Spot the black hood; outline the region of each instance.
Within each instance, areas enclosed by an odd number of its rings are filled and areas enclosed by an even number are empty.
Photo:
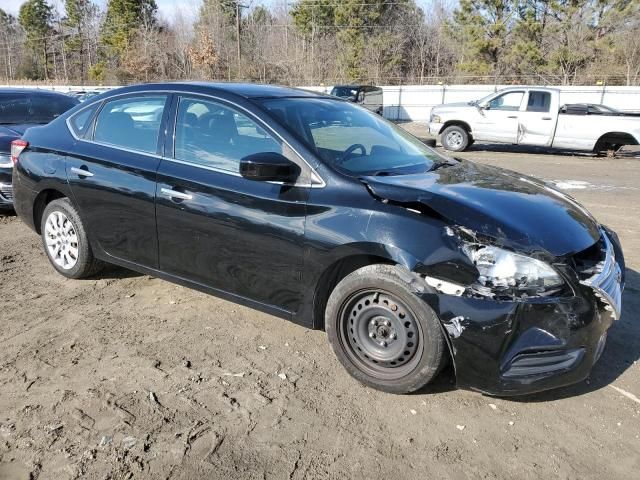
[[[34,124],[4,125],[0,125],[0,152],[10,152],[11,144],[12,141],[19,138],[23,135],[27,128],[32,127]]]
[[[497,245],[503,245],[528,254],[543,252],[558,257],[584,250],[595,243],[600,237],[599,226],[590,214],[572,198],[536,179],[510,171],[461,160],[458,164],[422,174],[391,176],[366,177],[362,179],[369,187],[374,196],[403,206],[421,205],[452,224],[468,228],[479,234],[492,238]]]

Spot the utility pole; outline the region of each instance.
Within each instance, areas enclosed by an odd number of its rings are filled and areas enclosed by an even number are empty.
[[[237,72],[238,76],[240,75],[241,61],[241,42],[240,38],[241,28],[241,8],[250,8],[246,5],[242,5],[236,1],[236,35],[237,57]]]

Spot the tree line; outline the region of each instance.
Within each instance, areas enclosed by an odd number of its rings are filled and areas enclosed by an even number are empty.
[[[90,0],[65,0],[63,13],[44,0],[26,0],[15,17],[0,9],[0,78],[6,82],[33,81],[80,84],[112,84],[177,79],[237,80],[300,85],[364,82],[379,84],[476,83],[610,84],[631,86],[640,83],[640,0],[462,0],[452,3],[436,0],[418,4],[413,0],[300,0],[247,5],[236,0],[203,0],[194,17],[178,10],[168,19],[161,19],[155,0],[109,0],[103,9]]]

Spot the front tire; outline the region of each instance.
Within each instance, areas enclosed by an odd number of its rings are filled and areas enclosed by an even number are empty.
[[[445,340],[436,314],[427,304],[417,297],[398,267],[380,264],[363,267],[347,276],[336,286],[329,298],[325,312],[325,327],[331,347],[339,360],[351,376],[368,386],[386,392],[399,394],[408,393],[419,389],[433,380],[445,364]]]
[[[441,135],[441,143],[446,150],[457,152],[463,151],[470,145],[470,135],[465,128],[455,125],[445,128]]]
[[[75,208],[68,198],[60,198],[49,203],[43,212],[41,224],[41,236],[45,251],[52,265],[59,273],[68,278],[77,279],[89,277],[94,275],[103,268],[104,263],[94,257],[89,243],[84,226]]]

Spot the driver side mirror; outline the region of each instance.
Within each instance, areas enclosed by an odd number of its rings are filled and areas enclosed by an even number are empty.
[[[480,104],[477,106],[481,109],[485,110],[489,110],[490,108],[490,103],[488,102],[484,102]]]
[[[357,103],[363,103],[365,99],[365,93],[364,91],[360,91],[357,96]]]
[[[287,183],[294,183],[300,175],[301,171],[300,167],[293,162],[282,155],[274,152],[263,152],[246,156],[240,160],[240,173],[242,177],[250,180],[267,182],[272,181]]]

